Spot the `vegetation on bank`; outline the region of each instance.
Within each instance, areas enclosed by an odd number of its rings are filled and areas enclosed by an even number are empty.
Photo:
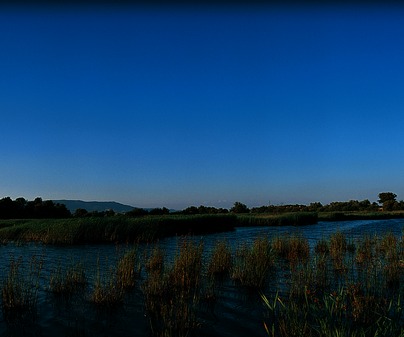
[[[198,235],[208,234],[234,230],[237,227],[268,226],[302,226],[315,224],[319,221],[332,221],[404,218],[404,212],[378,212],[374,213],[362,212],[334,212],[326,213],[304,212],[296,212],[283,214],[221,214],[187,215],[174,214],[159,216],[128,217],[126,216],[55,219],[30,219],[0,220],[0,242],[6,243],[10,241],[39,242],[46,244],[66,245],[118,243],[153,242],[169,236]]]
[[[276,215],[270,214],[239,214],[237,217],[238,226],[246,227],[251,226],[298,226],[309,225],[314,224],[318,222],[318,217],[317,213],[313,212],[297,212],[293,213],[289,213]]]
[[[172,215],[164,216],[150,216],[138,218],[131,218],[122,216],[108,217],[53,219],[9,220],[0,221],[0,241],[4,242],[11,241],[28,241],[41,242],[47,244],[60,244],[64,245],[79,244],[120,243],[151,242],[165,237],[187,235],[199,235],[233,230],[237,219],[235,215],[200,215],[194,216]]]
[[[376,213],[380,211],[404,211],[404,201],[396,201],[397,195],[391,192],[383,192],[378,194],[379,198],[378,203],[367,200],[352,200],[345,202],[332,202],[324,206],[319,202],[314,202],[307,205],[272,205],[249,208],[244,204],[237,201],[230,209],[210,207],[201,205],[199,207],[193,206],[188,207],[181,211],[170,211],[167,207],[149,209],[135,208],[125,213],[116,213],[112,209],[101,211],[94,211],[90,212],[85,209],[77,208],[73,214],[68,210],[64,204],[56,203],[50,200],[44,201],[39,197],[32,201],[29,201],[23,198],[18,198],[13,201],[10,197],[0,198],[0,219],[21,219],[44,218],[66,218],[73,217],[77,218],[94,217],[109,217],[117,215],[131,217],[143,217],[149,215],[173,215],[171,214],[184,215],[217,214],[280,214],[301,212],[306,213],[346,213],[357,212]]]

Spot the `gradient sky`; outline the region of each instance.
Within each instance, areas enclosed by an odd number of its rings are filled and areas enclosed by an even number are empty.
[[[305,7],[254,6],[210,7],[161,6],[144,8],[139,6],[7,8],[0,9],[0,196],[53,199],[112,200],[140,207],[167,207],[180,209],[192,205],[229,207],[237,200],[251,207],[270,204],[345,201],[352,199],[377,201],[378,192],[391,191],[404,199],[404,7],[378,6],[310,6]]]

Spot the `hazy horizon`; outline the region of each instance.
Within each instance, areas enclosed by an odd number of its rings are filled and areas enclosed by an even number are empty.
[[[404,165],[402,127],[404,123],[404,46],[404,6],[365,4],[329,6],[312,4],[308,6],[172,6],[82,6],[2,7],[0,13],[0,62],[2,73],[0,83],[1,139],[0,146],[0,196],[52,199],[73,199],[89,201],[114,201],[137,207],[164,207],[177,209],[201,205],[229,208],[237,200],[251,207],[272,204],[306,204],[317,201],[326,204],[333,201],[364,200],[376,201],[379,192],[395,192],[399,200],[404,198]]]

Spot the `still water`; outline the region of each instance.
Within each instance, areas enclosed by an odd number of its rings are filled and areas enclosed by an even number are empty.
[[[25,244],[21,245],[7,244],[0,247],[0,276],[2,284],[9,270],[10,261],[21,259],[24,268],[29,269],[33,256],[41,263],[41,270],[38,279],[38,301],[36,318],[17,322],[12,324],[6,322],[0,311],[0,336],[150,336],[148,320],[145,315],[143,296],[139,286],[125,298],[125,305],[113,310],[95,310],[88,300],[88,293],[74,297],[69,301],[56,298],[49,290],[49,281],[51,273],[59,266],[64,267],[80,262],[85,265],[86,276],[91,288],[97,273],[107,275],[123,252],[130,247],[109,245],[87,245],[76,247],[64,247],[44,246],[40,244]],[[243,243],[249,243],[259,236],[273,237],[294,234],[307,238],[312,249],[319,239],[327,238],[337,230],[346,234],[347,238],[353,240],[365,234],[374,235],[382,235],[389,232],[401,237],[404,226],[404,219],[395,219],[391,220],[374,220],[331,222],[320,222],[315,225],[296,227],[289,226],[281,227],[248,227],[238,228],[234,231],[191,238],[197,242],[204,242],[204,255],[209,256],[210,250],[217,241],[226,240],[233,249]],[[197,335],[210,336],[265,336],[263,325],[263,309],[258,291],[244,291],[230,281],[222,284],[218,289],[214,307],[206,306],[200,314],[201,328]],[[168,260],[172,259],[177,249],[180,238],[173,237],[162,240],[158,243],[166,254]],[[140,251],[148,251],[151,245],[140,245]]]

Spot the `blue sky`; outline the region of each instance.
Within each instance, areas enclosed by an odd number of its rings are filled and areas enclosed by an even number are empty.
[[[394,191],[400,200],[404,198],[404,61],[404,7],[380,6],[320,6],[315,4],[304,7],[257,6],[209,7],[143,7],[139,6],[4,8],[0,11],[0,110],[1,114],[0,171],[0,196],[53,199],[113,200],[141,207],[157,207],[184,208],[191,205],[229,207],[238,200],[251,207],[269,204],[344,201],[355,199],[376,201],[378,192]]]

